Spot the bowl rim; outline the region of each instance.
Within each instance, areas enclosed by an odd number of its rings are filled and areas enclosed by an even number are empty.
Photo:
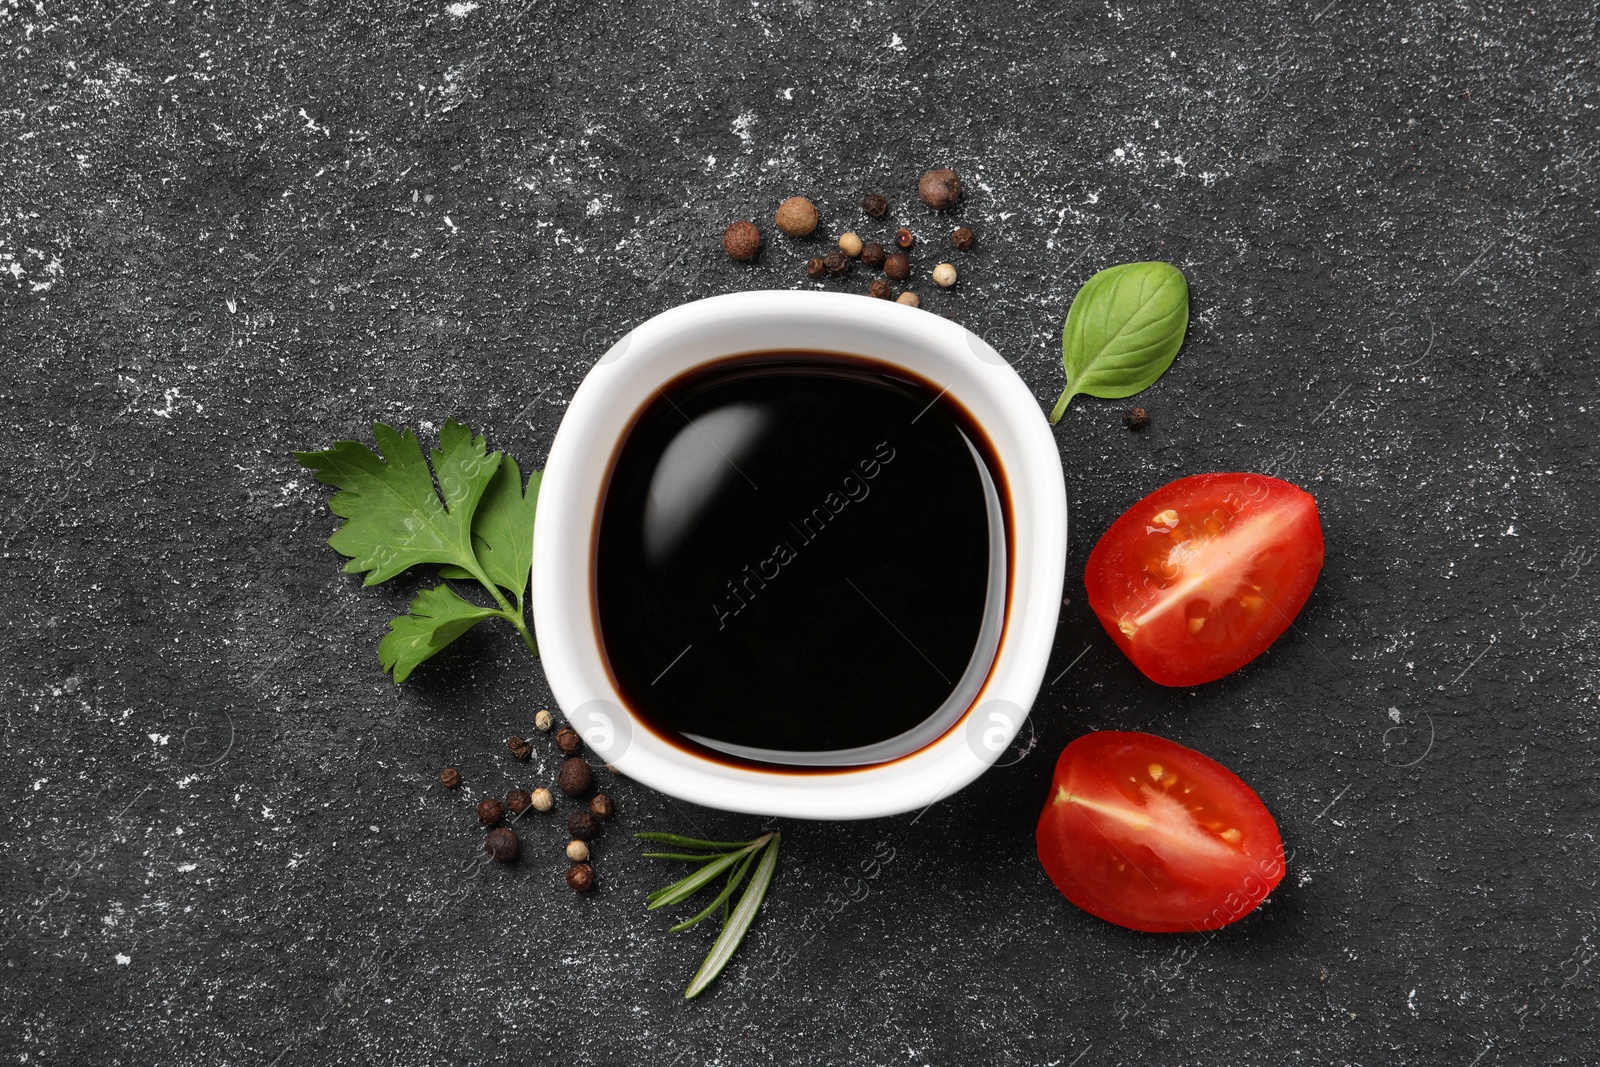
[[[618,772],[673,797],[715,808],[763,815],[823,819],[872,818],[925,808],[972,782],[1010,746],[1038,693],[1053,644],[1065,570],[1067,507],[1063,470],[1054,437],[1037,401],[1010,365],[983,340],[956,323],[917,308],[855,295],[801,290],[762,290],[723,295],[679,305],[639,324],[604,353],[575,391],[549,450],[536,517],[531,590],[535,631],[551,694],[593,752]],[[928,745],[888,762],[796,770],[717,761],[670,743],[630,714],[614,685],[597,640],[592,591],[594,527],[608,474],[623,438],[656,387],[700,365],[738,355],[788,349],[852,354],[890,364],[928,380],[948,379],[948,391],[980,424],[1004,473],[1009,497],[1011,556],[1004,636],[982,688],[954,725]]]

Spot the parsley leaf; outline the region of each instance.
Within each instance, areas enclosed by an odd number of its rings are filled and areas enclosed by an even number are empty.
[[[475,605],[464,599],[448,585],[441,584],[421,592],[409,604],[409,614],[394,619],[389,623],[390,631],[379,644],[379,658],[384,670],[392,672],[395,684],[403,682],[417,666],[444,648],[480,621],[502,615],[499,610]]]
[[[519,467],[513,458],[505,456],[478,505],[472,528],[474,551],[488,577],[514,597],[519,607],[523,606],[530,579],[533,547],[532,532],[542,471],[531,471],[525,492]],[[472,574],[463,568],[445,566],[440,572],[446,578],[473,578]]]
[[[298,452],[295,459],[316,473],[316,480],[340,489],[330,500],[330,510],[346,520],[328,541],[332,547],[350,560],[343,569],[348,573],[365,573],[364,585],[379,584],[420,563],[455,564],[470,571],[476,564],[470,537],[473,513],[501,460],[501,453],[485,454],[484,440],[452,420],[447,422],[432,459],[446,498],[441,501],[417,437],[409,429],[401,433],[382,423],[374,425],[374,435],[385,456],[381,457],[359,442],[343,441],[323,452]]]
[[[294,454],[322,482],[337,488],[329,507],[344,521],[328,543],[348,559],[344,571],[365,575],[364,585],[380,584],[419,564],[436,564],[443,577],[477,581],[495,602],[495,608],[476,605],[445,584],[426,590],[411,601],[408,614],[392,621],[379,649],[380,661],[398,685],[419,665],[485,618],[501,617],[511,623],[533,654],[538,652],[524,617],[532,556],[532,529],[541,472],[533,471],[525,488],[520,469],[512,458],[486,450],[484,438],[449,419],[440,434],[439,445],[425,458],[416,434],[376,423],[373,433],[382,455],[358,442],[342,441],[327,450]]]

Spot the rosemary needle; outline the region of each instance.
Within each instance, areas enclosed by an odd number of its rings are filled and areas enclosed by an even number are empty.
[[[743,851],[724,855],[702,866],[698,871],[662,890],[658,890],[649,906],[652,910],[658,907],[683,901],[718,877],[723,872],[760,846],[752,845]]]
[[[706,841],[669,833],[655,832],[639,832],[634,835],[636,839],[658,843],[674,845],[700,849],[721,850],[739,849],[751,845],[752,841],[728,842]]]

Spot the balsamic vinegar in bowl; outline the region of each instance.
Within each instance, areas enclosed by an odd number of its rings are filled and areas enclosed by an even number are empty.
[[[878,763],[906,755],[938,738],[960,718],[982,687],[998,649],[1006,609],[1008,505],[1003,474],[984,433],[938,384],[864,357],[812,352],[767,352],[732,357],[703,365],[661,387],[637,415],[616,450],[596,520],[593,586],[599,642],[609,672],[631,713],[667,741],[724,759],[804,770]]]

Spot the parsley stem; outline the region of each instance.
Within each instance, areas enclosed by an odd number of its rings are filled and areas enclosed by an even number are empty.
[[[500,614],[513,625],[532,654],[537,657],[539,653],[535,642],[526,624],[520,608],[514,608],[491,579],[483,571],[475,559],[471,564],[465,567],[488,592],[500,608]]]

